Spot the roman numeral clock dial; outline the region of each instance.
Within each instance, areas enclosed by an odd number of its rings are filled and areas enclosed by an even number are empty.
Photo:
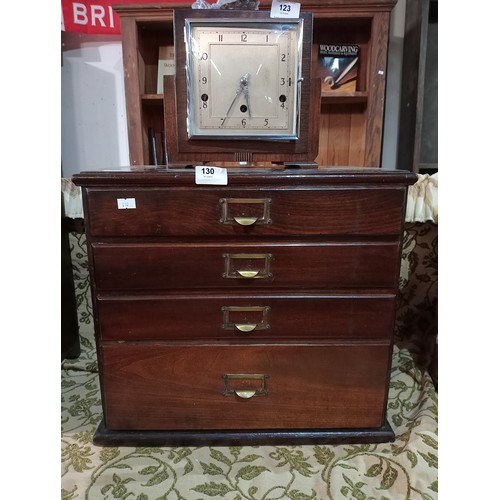
[[[186,58],[188,103],[187,108],[188,135],[190,139],[203,138],[252,138],[293,140],[298,138],[301,68],[301,20],[279,22],[269,19],[247,21],[230,19],[206,20],[186,20]]]

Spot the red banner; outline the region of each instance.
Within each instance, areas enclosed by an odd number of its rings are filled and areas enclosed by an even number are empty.
[[[118,4],[134,4],[171,3],[177,0],[92,0],[62,0],[62,11],[61,30],[63,31],[93,34],[120,34],[120,18],[111,6]],[[187,7],[195,1],[186,2]]]

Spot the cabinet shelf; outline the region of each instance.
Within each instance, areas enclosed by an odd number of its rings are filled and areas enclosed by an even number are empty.
[[[321,97],[321,102],[328,104],[337,103],[341,104],[354,103],[366,103],[368,100],[368,92],[364,91],[356,91],[352,92],[342,91],[337,92],[333,93],[322,92]]]
[[[162,106],[163,104],[163,95],[161,94],[142,94],[141,97],[142,102],[146,105],[155,105]]]

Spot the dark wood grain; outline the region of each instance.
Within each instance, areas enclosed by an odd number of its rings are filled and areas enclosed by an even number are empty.
[[[95,283],[100,290],[142,290],[205,289],[307,288],[330,289],[341,287],[369,287],[393,289],[398,282],[400,246],[399,242],[325,243],[306,243],[290,240],[281,242],[254,241],[248,244],[236,243],[150,243],[93,243],[94,273]],[[228,279],[223,276],[226,268],[226,255],[269,255],[271,276],[267,278],[252,278]],[[231,260],[231,270],[259,271],[262,275],[265,269],[264,259],[249,257],[242,262]]]
[[[230,295],[173,294],[156,296],[132,295],[125,296],[99,295],[98,306],[100,314],[100,331],[103,340],[129,341],[154,340],[229,340],[244,344],[251,343],[296,340],[309,341],[316,339],[342,339],[352,341],[361,341],[367,339],[389,341],[391,336],[395,296],[388,294],[361,294],[353,295],[308,293],[275,295],[237,293],[232,291]],[[263,311],[238,311],[238,309],[256,307],[268,308],[265,316],[267,328],[246,332],[242,332],[232,325],[236,323],[259,325],[265,320]],[[228,324],[224,324],[224,307],[236,308],[228,314]]]
[[[320,187],[327,187],[331,189],[337,187],[361,187],[366,190],[383,187],[394,188],[406,187],[417,181],[417,175],[411,172],[400,170],[383,170],[371,167],[347,167],[335,166],[304,170],[277,166],[276,168],[228,168],[228,186],[242,186],[246,189],[254,187],[263,188],[277,186],[283,189],[291,189],[299,187],[308,187],[312,189]],[[104,187],[112,189],[128,187],[195,187],[195,175],[193,165],[185,164],[170,165],[169,169],[144,165],[115,167],[104,170],[90,170],[81,172],[73,176],[73,182],[77,185],[84,185],[88,187]]]
[[[171,236],[236,235],[247,236],[332,235],[398,235],[404,215],[401,207],[406,195],[405,187],[388,190],[382,186],[378,189],[352,188],[301,188],[285,191],[279,188],[271,189],[237,189],[232,187],[213,189],[193,186],[190,190],[129,188],[117,190],[93,189],[88,192],[90,207],[87,222],[92,234],[102,236]],[[221,223],[224,199],[228,205],[231,218],[242,216],[263,219],[264,205],[268,205],[270,220],[264,224],[260,222],[250,226],[241,226],[235,222]],[[118,198],[135,198],[137,208],[133,210],[118,209],[117,202]],[[198,200],[194,211],[192,205],[192,199]]]
[[[391,352],[390,345],[285,345],[240,346],[224,345],[178,346],[159,343],[150,344],[144,343],[113,344],[103,343],[102,350],[105,421],[108,429],[260,429],[380,427],[385,419],[384,408],[387,378],[387,365]],[[269,376],[267,395],[243,399],[235,395],[223,396],[223,374],[265,374]]]

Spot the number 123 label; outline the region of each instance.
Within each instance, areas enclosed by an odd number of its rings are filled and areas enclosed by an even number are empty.
[[[273,0],[271,8],[270,18],[298,18],[300,11],[300,3],[296,2],[282,2],[275,0]]]

